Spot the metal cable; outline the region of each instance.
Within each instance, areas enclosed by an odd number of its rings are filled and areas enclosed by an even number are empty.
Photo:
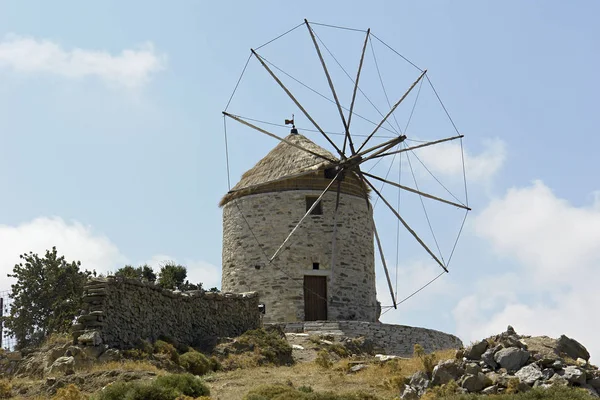
[[[284,33],[271,40],[256,48],[255,50],[258,50],[273,42],[282,37],[293,31],[304,24],[304,22],[303,22],[292,28]]]
[[[313,29],[313,32],[319,41],[324,47],[337,64],[354,85],[356,84],[355,80],[352,78],[333,54],[326,45],[320,38]],[[358,90],[373,107],[383,119],[384,115],[376,106],[358,85]],[[390,122],[386,120],[387,124],[395,131],[393,126]],[[396,132],[399,136],[401,133]],[[355,116],[359,114],[353,113]]]
[[[260,57],[267,63],[299,84],[303,86],[333,104],[336,104],[335,101],[329,98],[316,90],[305,84],[268,60],[261,55]],[[354,115],[376,126],[379,124],[366,118],[357,113],[353,112],[353,116]],[[384,127],[380,128],[392,133],[399,134],[393,130],[388,129]],[[343,106],[340,107],[346,111],[349,111],[349,109]]]
[[[372,36],[374,37],[391,50],[396,54],[399,56],[414,67],[421,72],[423,72],[424,71],[404,56],[398,52],[382,40],[375,35],[376,34],[371,33]]]
[[[227,110],[237,90],[243,76],[246,70],[249,63],[251,56],[252,58],[252,53],[251,53],[248,58],[245,64],[242,72],[239,77],[237,82],[226,106],[224,111],[228,111]]]

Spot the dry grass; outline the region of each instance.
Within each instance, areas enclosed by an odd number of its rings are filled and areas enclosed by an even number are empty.
[[[70,343],[74,342],[73,341],[71,334],[67,333],[53,333],[45,339],[43,344],[42,347],[53,347],[57,345],[62,345]]]
[[[423,369],[422,361],[417,357],[403,359],[396,359],[381,363],[371,360],[364,360],[369,367],[356,373],[347,373],[353,364],[351,360],[343,359],[333,364],[331,368],[325,369],[314,362],[297,364],[290,367],[254,367],[225,372],[217,372],[206,377],[207,384],[211,387],[212,398],[226,400],[241,400],[249,390],[263,384],[290,384],[297,388],[301,386],[309,386],[316,392],[331,391],[335,393],[342,393],[355,392],[361,390],[384,398],[391,399],[398,395],[399,389],[407,377],[418,371]],[[451,359],[455,357],[456,349],[436,352],[437,359]]]
[[[148,361],[142,360],[124,360],[122,361],[113,361],[99,364],[95,364],[90,368],[89,372],[97,372],[118,370],[131,371],[148,371],[156,373],[158,375],[163,375],[167,373],[165,370],[160,369],[153,364]]]

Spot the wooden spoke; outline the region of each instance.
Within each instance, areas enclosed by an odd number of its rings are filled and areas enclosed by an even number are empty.
[[[314,45],[319,58],[327,79],[336,104],[347,136],[348,134],[348,125],[344,116],[341,105],[334,87],[333,82],[329,73],[321,52],[314,33],[307,20],[305,19],[304,21],[312,39]],[[344,150],[342,153],[345,153],[345,148]],[[344,158],[346,158],[344,154]]]
[[[358,150],[359,152],[367,143],[383,124],[387,119],[396,109],[399,105],[408,95],[422,78],[426,74],[427,70],[425,69],[419,77],[411,86],[400,99],[391,109],[388,113],[377,126],[371,134],[366,139]]]
[[[364,59],[364,57],[367,46],[370,33],[370,29],[368,28],[364,43],[360,60],[354,87],[348,118],[347,134],[344,141],[344,145],[343,149],[345,152],[346,139],[348,140],[352,154],[356,153],[349,130],[356,96],[358,88],[359,81]]]
[[[341,184],[341,180],[338,180],[336,199],[336,203],[333,222],[334,226],[333,227],[332,246],[331,267],[330,266],[331,272],[331,279],[333,283],[335,275],[333,271],[335,266],[336,256],[336,251],[337,229],[337,221],[339,205],[340,200]]]
[[[429,248],[416,233],[406,222],[394,208],[381,194],[375,187],[375,186],[371,184],[369,180],[365,178],[361,171],[359,172],[363,179],[367,184],[382,200],[395,215],[409,232],[417,241],[430,255],[444,270],[444,271],[448,272],[447,268]]]
[[[337,179],[342,171],[340,170],[320,195],[317,199],[311,206],[309,209],[292,230],[283,242],[275,252],[269,259],[269,262],[272,262],[281,251],[292,236],[308,215],[310,215],[314,209],[319,203],[325,194]]]
[[[374,233],[379,251],[379,252],[384,269],[387,281],[390,294],[392,298],[394,308],[397,309],[397,305],[393,288],[389,274],[381,243],[374,220],[373,221],[373,227]]]
[[[315,127],[335,149],[342,159],[346,157],[343,153],[310,115],[287,88],[275,74],[268,66],[260,56],[256,53],[254,49],[251,49],[252,54],[258,59],[261,64],[278,84],[286,93],[290,98],[303,113],[311,122]]]
[[[394,138],[382,143],[356,154],[356,156],[360,157],[369,153],[373,151],[378,150],[384,147],[387,149],[383,151],[388,150],[406,139],[406,136],[402,135],[403,136],[394,137]],[[372,157],[370,156],[366,158],[365,157],[365,161],[371,159]]]
[[[236,116],[223,111],[223,115],[224,115],[234,120],[252,128],[258,131],[276,139],[289,145],[297,148],[308,153],[325,160],[332,163],[336,163],[338,160],[333,160],[320,154],[307,149],[299,145],[289,141],[276,135],[271,133]]]
[[[464,209],[471,211],[470,210],[472,209],[466,206],[465,205],[446,200],[409,187],[399,184],[395,182],[389,181],[380,177],[370,174],[366,172],[361,172],[366,176],[397,187],[410,192],[435,200]]]
[[[462,138],[465,136],[463,135],[459,135],[457,136],[451,137],[435,141],[429,142],[414,146],[386,153],[376,155],[369,158],[369,159],[387,156],[390,155],[397,154],[421,148],[426,147],[437,144]]]

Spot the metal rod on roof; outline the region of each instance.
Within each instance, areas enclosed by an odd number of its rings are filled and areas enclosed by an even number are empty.
[[[304,108],[287,88],[275,74],[255,51],[254,49],[251,49],[252,54],[258,59],[261,64],[285,92],[296,105],[304,114],[311,122],[315,127],[335,149],[342,158],[346,158],[343,153],[329,137]]]
[[[380,177],[370,174],[366,172],[362,172],[364,175],[380,181],[397,187],[404,190],[435,200],[467,210],[472,210],[468,206],[443,199],[420,191],[397,183],[392,181],[389,181]]]
[[[369,158],[376,158],[400,153],[417,149],[433,145],[448,141],[459,139],[464,137],[464,135],[459,135],[457,136],[451,137],[418,145],[390,152],[389,153],[379,154]]]
[[[337,160],[333,160],[326,157],[321,154],[315,152],[307,149],[301,146],[286,139],[282,138],[263,129],[227,112],[223,111],[222,114],[234,120],[252,128],[260,132],[279,140],[280,141],[320,158],[333,163],[337,162]]]
[[[292,230],[286,238],[273,255],[269,258],[269,262],[272,262],[281,251],[292,236],[308,215],[310,215],[314,209],[320,202],[322,198],[332,185],[337,179],[342,171],[340,170],[317,199],[313,203],[309,209]]]
[[[309,32],[321,63],[326,76],[327,80],[335,101],[340,116],[345,130],[346,136],[350,135],[349,134],[349,129],[348,124],[346,120],[334,86],[321,52],[314,33],[306,18],[304,21],[307,28]],[[345,157],[345,148],[342,152],[344,159]]]
[[[406,222],[394,208],[381,194],[369,180],[365,178],[361,171],[360,173],[363,179],[367,184],[383,201],[390,209],[400,221],[409,232],[417,241],[429,254],[444,270],[445,272],[449,272],[447,268],[429,248],[416,233]]]
[[[422,78],[426,74],[427,70],[424,70],[418,78],[410,87],[400,99],[391,109],[388,113],[376,127],[363,143],[358,150],[360,153],[360,151],[383,124],[387,119],[396,109],[400,104],[408,95]]]
[[[368,28],[365,40],[363,47],[356,78],[349,112],[348,121],[348,125],[347,136],[352,154],[356,153],[349,130],[356,96],[358,88],[359,81],[364,59],[366,49],[370,33],[370,28]],[[345,146],[346,140],[345,138],[344,145],[344,152],[345,150]]]

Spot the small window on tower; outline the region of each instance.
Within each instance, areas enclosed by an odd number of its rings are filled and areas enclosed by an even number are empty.
[[[313,263],[313,270],[319,270],[319,265],[320,267],[319,263]]]
[[[306,196],[306,211],[309,211],[310,209],[317,200],[319,198],[316,196]],[[317,205],[313,208],[310,214],[313,215],[322,215],[322,208],[321,201],[319,201]]]

